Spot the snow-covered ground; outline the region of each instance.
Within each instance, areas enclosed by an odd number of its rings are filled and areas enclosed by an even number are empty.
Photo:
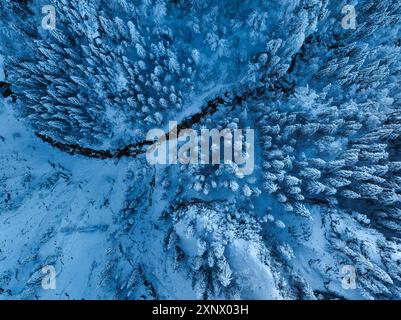
[[[113,218],[120,210],[124,196],[124,189],[121,185],[126,171],[124,162],[89,160],[83,158],[67,156],[35,138],[31,132],[25,128],[24,124],[16,119],[10,105],[2,102],[0,110],[0,142],[1,146],[0,161],[0,223],[1,227],[0,240],[1,244],[0,261],[0,288],[12,288],[9,296],[32,298],[36,296],[46,298],[86,298],[102,296],[102,292],[89,284],[98,276],[107,260],[107,252],[113,227]],[[53,265],[57,272],[57,289],[53,291],[40,290],[42,277],[41,268],[47,265]]]
[[[5,76],[4,73],[3,67],[3,63],[4,59],[2,55],[0,55],[0,81],[3,81]]]
[[[0,1],[0,79],[3,92],[0,96],[0,299],[384,299],[401,299],[401,179],[400,50],[401,8],[397,0],[367,1],[365,6],[356,1],[357,28],[350,30],[343,26],[341,4],[323,0],[249,1],[183,1],[141,0],[130,6],[131,0],[107,1],[51,0],[57,12],[57,30],[35,29],[43,1]],[[115,152],[142,141],[148,130],[159,127],[167,131],[170,121],[179,122],[191,118],[190,129],[254,129],[255,168],[251,175],[243,177],[236,174],[236,164],[204,165],[150,165],[143,154],[133,157],[134,147],[120,159],[110,159]],[[108,159],[91,158],[97,152],[86,152],[87,156],[64,154],[61,147],[101,149]],[[228,91],[225,102],[219,99]],[[41,140],[53,141],[52,146]]]

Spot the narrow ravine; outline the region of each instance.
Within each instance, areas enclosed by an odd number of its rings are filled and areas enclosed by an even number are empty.
[[[241,93],[225,91],[223,95],[217,96],[207,102],[198,113],[192,115],[184,119],[177,127],[172,130],[177,130],[176,135],[181,130],[189,128],[202,121],[207,117],[212,115],[218,110],[220,106],[229,107],[228,112],[237,107],[242,105],[245,100],[263,95],[268,92],[273,93],[281,92],[287,95],[291,94],[294,89],[293,83],[289,85],[284,81],[278,81],[269,86],[259,87],[252,89],[246,89]],[[91,158],[102,159],[120,159],[124,157],[134,158],[145,153],[148,147],[155,142],[145,140],[114,150],[99,150],[81,146],[77,144],[68,144],[57,141],[51,137],[35,132],[34,133],[38,138],[63,152],[73,155],[80,155]],[[0,83],[2,93],[4,97],[12,96],[14,101],[16,98],[12,91],[10,84],[4,82]],[[158,143],[168,140],[172,132],[170,132],[164,137],[160,137]]]

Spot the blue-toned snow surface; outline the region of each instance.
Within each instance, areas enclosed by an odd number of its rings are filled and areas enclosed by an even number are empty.
[[[401,296],[401,1],[394,0],[0,0],[0,299],[397,299]],[[236,164],[206,165],[189,164],[151,165],[141,147],[148,131],[155,128],[167,129],[171,120],[193,129],[253,129],[255,164],[251,175],[237,175]],[[44,5],[51,5],[56,15],[49,18],[49,11],[41,12]],[[56,273],[49,279],[48,268]]]

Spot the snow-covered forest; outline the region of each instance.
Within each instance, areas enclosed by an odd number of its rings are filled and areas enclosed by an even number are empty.
[[[401,299],[401,83],[401,1],[394,0],[0,0],[0,299],[357,299]],[[251,175],[238,175],[236,163],[152,165],[146,159],[146,133],[153,128],[167,129],[170,121],[176,121],[179,129],[255,129],[255,166]]]

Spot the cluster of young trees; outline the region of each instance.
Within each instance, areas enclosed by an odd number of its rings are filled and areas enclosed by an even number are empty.
[[[173,210],[173,226],[166,240],[166,251],[173,252],[174,260],[182,269],[183,265],[189,271],[189,275],[192,279],[194,288],[199,299],[215,299],[222,298],[241,299],[240,291],[241,279],[237,279],[240,275],[232,269],[237,266],[230,265],[232,250],[235,250],[235,245],[242,242],[260,243],[258,218],[250,212],[240,212],[230,203],[217,201],[212,203],[204,202],[179,202]]]
[[[227,108],[235,108],[235,106],[222,107],[213,115],[208,116],[205,120],[195,124],[193,128],[199,132],[203,129],[216,130],[222,135],[219,141],[209,138],[208,150],[198,149],[199,157],[202,160],[209,155],[209,159],[208,164],[182,165],[179,168],[179,179],[177,189],[177,194],[187,199],[192,195],[201,196],[208,198],[215,195],[216,190],[221,191],[222,199],[231,195],[249,201],[250,198],[259,196],[261,192],[256,184],[257,181],[253,175],[246,175],[242,174],[240,169],[246,166],[254,167],[259,165],[249,160],[254,151],[255,145],[246,129],[252,128],[252,124],[249,120],[246,107],[234,109],[227,116]],[[220,150],[219,159],[220,164],[215,164],[211,163],[212,155],[217,154],[216,150]],[[231,160],[228,156],[227,147],[231,148]],[[236,138],[241,129],[241,142]],[[236,160],[241,159],[247,163],[238,163]],[[202,145],[202,139],[208,139],[205,137],[200,140],[198,144]]]

